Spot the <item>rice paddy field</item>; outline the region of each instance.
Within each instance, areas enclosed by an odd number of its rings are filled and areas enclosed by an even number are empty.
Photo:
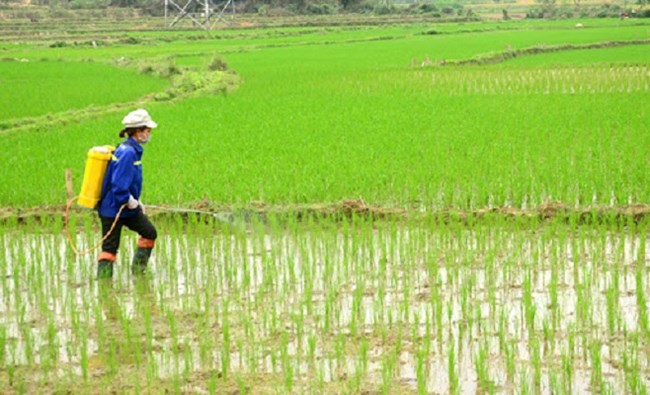
[[[158,393],[239,394],[612,393],[647,394],[650,383],[650,249],[650,108],[650,22],[642,19],[438,23],[422,21],[333,26],[249,26],[202,32],[194,30],[165,31],[150,27],[64,26],[41,30],[27,22],[0,20],[0,354],[0,393]],[[101,238],[96,213],[75,208],[69,218],[70,240],[65,227],[65,169],[73,169],[73,189],[79,191],[87,151],[92,146],[117,143],[123,115],[139,106],[147,108],[159,125],[145,149],[143,201],[160,234],[146,277],[132,277],[129,266],[137,235],[125,232],[111,283],[95,281],[96,256],[75,256],[69,242],[86,249]]]

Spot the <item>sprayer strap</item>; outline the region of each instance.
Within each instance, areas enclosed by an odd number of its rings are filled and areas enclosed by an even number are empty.
[[[135,149],[131,143],[130,143],[128,140],[121,143],[116,146],[114,151],[112,152],[116,152],[119,147],[123,144]],[[113,153],[111,156],[111,160],[115,162],[119,162],[119,158]],[[142,164],[142,162],[143,161],[139,160],[133,163],[134,166],[138,166]]]
[[[142,165],[142,161],[140,160],[132,162],[134,166],[137,166]],[[111,160],[115,162],[119,162],[119,158],[118,158],[114,155],[113,154]]]

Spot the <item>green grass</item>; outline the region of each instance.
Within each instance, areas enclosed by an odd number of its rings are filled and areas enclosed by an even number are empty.
[[[625,63],[644,61],[638,47],[566,52],[521,58],[522,64],[481,67],[420,67],[424,61],[463,59],[511,48],[647,38],[647,26],[592,21],[586,29],[573,29],[574,20],[545,24],[539,22],[402,26],[358,28],[291,28],[217,32],[219,39],[189,40],[185,34],[130,33],[147,37],[145,44],[100,46],[96,49],[82,47],[40,48],[38,55],[7,48],[8,54],[81,60],[93,54],[101,60],[136,57],[156,63],[175,55],[177,65],[203,68],[218,51],[244,82],[235,92],[168,103],[152,103],[147,106],[160,125],[145,153],[145,202],[180,204],[206,199],[219,203],[246,204],[255,199],[275,203],[331,202],[352,197],[382,205],[474,208],[488,206],[534,206],[545,200],[558,200],[570,205],[645,203],[650,200],[645,162],[650,144],[645,129],[650,80],[643,68],[595,66],[586,55],[599,53]],[[53,127],[35,127],[32,131],[4,133],[0,160],[13,170],[0,174],[0,183],[9,186],[0,197],[0,205],[34,206],[60,203],[63,169],[73,168],[78,187],[88,147],[117,142],[122,113],[110,112],[92,119]],[[49,62],[28,63],[6,62],[1,67],[37,66],[48,76],[69,65],[107,70],[101,81],[114,96],[87,90],[94,100],[116,101],[126,87],[141,89],[141,82],[164,83],[99,63]],[[549,60],[538,68],[533,62],[554,55],[585,64],[577,71]],[[50,86],[49,91],[64,92],[64,103],[90,101]],[[26,94],[26,103],[39,101],[39,95]],[[420,34],[437,28],[448,34]],[[43,75],[28,86],[35,89]],[[47,157],[47,166],[37,166]]]
[[[167,81],[141,75],[131,70],[122,69],[103,63],[88,63],[57,61],[1,61],[0,66],[0,85],[2,92],[0,99],[0,121],[9,119],[43,115],[83,108],[90,106],[99,106],[132,101],[149,93],[161,91],[167,86]]]
[[[550,67],[558,65],[568,65],[582,66],[598,64],[613,65],[640,65],[647,66],[650,62],[650,45],[633,45],[633,46],[599,49],[594,49],[567,51],[543,54],[511,59],[504,63],[505,67],[516,66],[541,67]]]

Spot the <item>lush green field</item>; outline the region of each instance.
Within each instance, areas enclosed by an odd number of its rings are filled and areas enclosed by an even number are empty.
[[[548,26],[537,24],[494,24],[441,27],[445,34],[427,35],[438,26],[412,26],[329,29],[285,28],[279,32],[254,30],[240,31],[230,39],[223,33],[219,39],[185,40],[183,35],[142,45],[112,45],[98,48],[74,47],[28,49],[30,45],[4,50],[6,56],[46,58],[121,60],[138,70],[137,62],[163,63],[203,69],[218,52],[241,77],[242,87],[227,95],[206,96],[178,102],[147,104],[160,123],[145,157],[147,178],[144,200],[155,203],[180,204],[206,199],[219,203],[245,205],[253,200],[274,203],[330,202],[356,197],[377,205],[420,205],[424,208],[506,206],[530,207],[550,199],[574,206],[640,203],[649,202],[647,112],[650,78],[645,67],[591,66],[590,55],[611,53],[616,62],[643,64],[644,45],[537,55],[492,67],[436,67],[437,61],[465,59],[498,51],[543,45],[648,39],[648,25],[596,26],[575,30],[573,20]],[[116,142],[121,114],[112,112],[75,123],[33,128],[41,133],[4,131],[1,158],[13,170],[0,175],[1,184],[10,186],[0,197],[0,205],[32,206],[62,203],[62,169],[72,168],[80,178],[86,151],[90,146]],[[142,75],[137,82],[112,76],[98,79],[113,84],[115,96],[159,82]],[[61,95],[90,105],[103,96],[77,98],[78,88],[60,89]],[[572,57],[588,68],[569,70],[557,57]],[[47,168],[37,170],[34,155],[49,159]],[[44,62],[40,65],[56,75],[58,63]],[[7,62],[4,67],[20,67],[22,63]],[[3,118],[10,118],[13,110],[4,110]],[[521,62],[528,62],[527,71],[520,70]]]
[[[88,63],[45,61],[0,61],[0,86],[3,94],[0,98],[0,121],[8,119],[35,116],[54,113],[91,106],[100,106],[123,102],[131,101],[145,94],[161,90],[167,85],[166,81],[141,76],[133,71],[115,68],[103,63]]]
[[[576,20],[370,26],[253,28],[206,32],[56,30],[48,41],[35,32],[1,42],[0,57],[30,60],[0,62],[0,87],[9,86],[0,100],[0,210],[0,393],[79,392],[280,393],[647,393],[650,382],[649,264],[650,142],[648,131],[650,93],[649,24],[643,20],[581,20],[585,28],[575,29]],[[158,215],[150,208],[160,236],[146,278],[132,278],[128,267],[135,235],[124,234],[112,284],[94,282],[95,257],[71,254],[60,211],[38,207],[65,203],[64,169],[72,168],[79,189],[87,150],[93,146],[117,142],[123,114],[144,105],[159,124],[144,155],[144,204],[225,209],[219,216]],[[77,210],[72,225],[74,243],[85,248],[99,240],[95,214]],[[528,49],[531,54],[492,64],[482,61]],[[567,45],[595,45],[605,48],[567,50]],[[542,211],[553,201],[560,212]],[[455,65],[455,61],[475,60],[474,65]],[[217,70],[220,58],[230,71]]]
[[[543,54],[535,56],[524,57],[510,60],[505,63],[504,67],[519,65],[531,67],[551,67],[561,65],[568,65],[583,66],[597,64],[620,66],[631,65],[638,65],[647,68],[650,61],[650,53],[647,46],[640,45],[634,46],[612,48],[569,51]]]

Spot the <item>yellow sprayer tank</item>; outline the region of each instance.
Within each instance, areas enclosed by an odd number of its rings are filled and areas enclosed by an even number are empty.
[[[88,153],[80,196],[77,201],[78,205],[91,209],[95,209],[100,199],[101,190],[104,177],[108,163],[111,159],[115,147],[106,145],[91,148]]]

